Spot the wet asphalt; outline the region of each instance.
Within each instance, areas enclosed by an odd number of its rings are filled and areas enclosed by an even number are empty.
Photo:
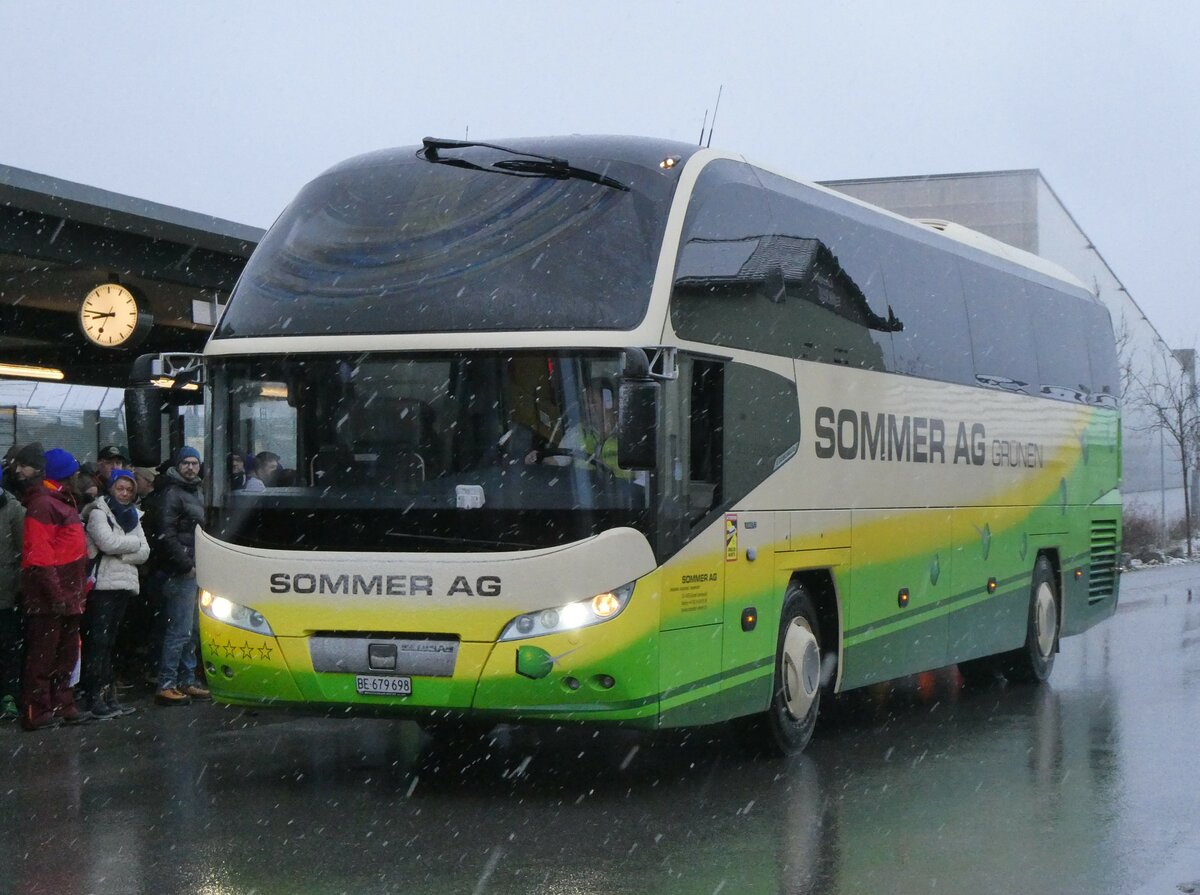
[[[1178,565],[1126,574],[1117,616],[1087,634],[1064,641],[1049,687],[965,689],[953,668],[850,694],[834,703],[808,752],[789,761],[750,756],[732,726],[675,734],[502,727],[475,743],[436,742],[408,723],[292,717],[207,705],[165,709],[151,706],[148,693],[131,697],[141,711],[125,719],[29,734],[6,722],[0,729],[0,893],[519,893],[1166,893],[1200,880],[1200,565]]]

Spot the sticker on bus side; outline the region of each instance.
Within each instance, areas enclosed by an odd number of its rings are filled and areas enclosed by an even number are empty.
[[[727,562],[736,561],[738,557],[738,521],[737,514],[726,514],[725,519],[725,558]]]

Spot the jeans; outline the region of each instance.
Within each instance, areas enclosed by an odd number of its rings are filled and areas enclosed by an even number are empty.
[[[160,690],[176,687],[186,687],[196,684],[198,613],[198,592],[195,576],[168,576],[162,583],[163,610],[165,621],[162,651],[158,674],[158,686]]]

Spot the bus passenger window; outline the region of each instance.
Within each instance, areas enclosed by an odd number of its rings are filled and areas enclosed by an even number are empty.
[[[959,263],[966,302],[976,380],[980,384],[1031,395],[1039,393],[1037,355],[1031,317],[1031,301],[1020,279],[994,268],[960,258]]]

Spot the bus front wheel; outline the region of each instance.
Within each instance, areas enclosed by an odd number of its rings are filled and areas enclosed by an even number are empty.
[[[779,755],[792,755],[801,752],[812,737],[819,711],[822,686],[821,638],[818,616],[805,589],[800,586],[792,586],[786,593],[778,637],[771,703],[766,712],[756,717],[752,728],[757,744]]]
[[[1045,556],[1040,556],[1034,567],[1029,609],[1027,619],[1027,636],[1024,646],[1003,656],[1003,670],[1006,677],[1013,682],[1040,683],[1048,679],[1053,668],[1059,633],[1059,598],[1053,566]]]

